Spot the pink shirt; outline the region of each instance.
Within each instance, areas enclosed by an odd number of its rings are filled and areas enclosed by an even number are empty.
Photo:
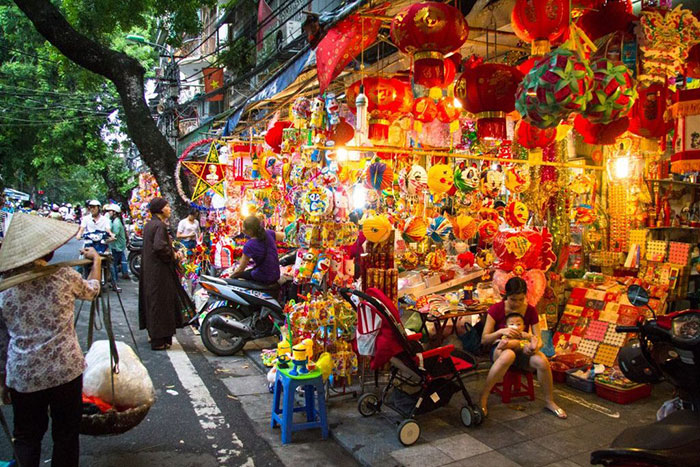
[[[0,292],[0,377],[6,374],[6,385],[20,392],[35,392],[64,384],[78,377],[84,370],[84,359],[74,327],[74,311],[76,299],[91,300],[99,293],[100,287],[98,280],[84,280],[78,272],[71,268],[66,267],[58,270],[54,274],[23,283]]]

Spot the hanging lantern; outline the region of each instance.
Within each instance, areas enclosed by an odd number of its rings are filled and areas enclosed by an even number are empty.
[[[438,110],[437,106],[431,97],[422,97],[415,100],[413,105],[412,112],[414,119],[422,123],[426,123],[431,122],[437,118]]]
[[[550,43],[561,36],[568,30],[570,13],[568,0],[516,0],[511,16],[511,23],[514,31],[518,38],[532,44],[532,55],[542,56],[550,51]]]
[[[467,39],[469,30],[467,23],[459,9],[442,3],[432,2],[424,2],[410,5],[399,12],[392,21],[390,32],[391,38],[398,49],[407,54],[411,55],[414,61],[414,82],[427,87],[442,86],[445,80],[445,55],[457,51]]]
[[[381,141],[387,139],[391,123],[402,114],[411,112],[413,103],[412,92],[408,83],[395,78],[373,77],[364,78],[364,87],[367,98],[368,128],[368,138],[374,141]],[[353,112],[357,111],[355,105],[362,83],[358,80],[347,89],[346,94],[348,106]]]
[[[582,60],[577,53],[567,49],[559,48],[549,53],[532,68],[522,81],[517,91],[515,107],[529,123],[539,128],[551,128],[556,126],[572,112],[581,112],[586,109],[586,104],[590,99],[590,94],[593,81],[593,72],[586,62]]]
[[[437,118],[440,122],[445,123],[449,123],[453,122],[459,118],[461,111],[454,104],[454,98],[448,96],[440,100],[437,105]]]
[[[540,129],[530,124],[524,120],[520,120],[517,125],[515,131],[515,136],[514,141],[521,146],[530,149],[543,148],[554,142],[557,134],[556,128]]]
[[[284,129],[292,127],[292,122],[286,121],[277,121],[267,132],[265,135],[265,142],[273,149],[271,150],[277,154],[281,153],[281,147],[283,140],[283,133]]]
[[[616,63],[605,58],[594,61],[591,66],[594,76],[591,98],[586,107],[585,116],[590,122],[606,124],[626,116],[631,109],[637,95],[629,69],[622,63]]]
[[[628,117],[624,117],[605,124],[597,123],[593,123],[581,115],[576,115],[574,122],[574,128],[583,138],[585,143],[595,145],[610,145],[615,144],[618,137],[626,132],[629,126],[629,121]]]
[[[667,108],[668,88],[663,84],[657,83],[645,88],[638,88],[638,97],[633,106],[629,116],[630,120],[629,131],[639,136],[647,138],[660,138],[665,136],[670,130],[673,124],[663,118]]]
[[[673,143],[674,147],[674,153],[671,157],[671,171],[675,173],[683,173],[695,171],[700,171],[700,88],[691,90],[679,90],[674,97],[674,102],[671,108],[671,113],[675,121],[675,130]]]
[[[341,146],[347,144],[354,136],[355,132],[352,126],[345,119],[341,117],[340,121],[335,127],[332,132],[330,139],[335,142],[335,146]]]
[[[477,135],[479,139],[506,139],[506,114],[512,112],[515,108],[515,93],[523,75],[516,68],[501,64],[488,63],[484,64],[477,64],[463,73],[457,81],[455,88],[455,96],[460,102],[465,111],[475,114],[477,121]]]
[[[586,10],[577,20],[576,24],[593,42],[602,37],[617,31],[626,31],[630,23],[636,20],[633,11],[632,0],[605,0],[599,5]]]
[[[685,77],[688,78],[700,79],[700,44],[697,44],[690,49],[688,56],[685,63],[684,72]]]

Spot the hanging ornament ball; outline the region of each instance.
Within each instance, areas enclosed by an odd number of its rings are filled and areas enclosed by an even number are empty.
[[[453,221],[454,234],[458,239],[463,240],[468,240],[472,238],[476,235],[478,228],[478,222],[473,217],[466,215],[458,215]]]
[[[455,169],[454,176],[454,184],[456,188],[462,192],[467,193],[472,192],[478,188],[480,175],[476,165],[472,165],[468,166],[466,163],[462,163]]]
[[[440,122],[445,123],[450,123],[458,119],[460,115],[461,111],[454,104],[454,98],[449,96],[443,98],[438,102],[437,109],[437,117]]]
[[[593,82],[593,72],[586,62],[582,60],[576,52],[566,49],[558,48],[543,57],[530,71],[525,77],[518,88],[515,107],[530,124],[542,129],[555,127],[572,112],[583,112],[586,108],[586,104],[590,99]]]
[[[526,224],[529,216],[529,210],[525,204],[520,201],[512,201],[506,206],[505,213],[505,219],[508,224],[512,227],[521,227]]]
[[[421,217],[415,216],[407,219],[404,225],[402,235],[405,240],[410,243],[415,243],[419,242],[426,237],[427,233],[427,224]]]
[[[437,243],[441,243],[446,240],[447,240],[451,233],[452,233],[453,227],[451,223],[447,218],[442,216],[438,216],[432,220],[427,230],[427,234],[430,239]]]
[[[427,180],[428,182],[428,175],[424,167],[414,164],[410,169],[408,173],[407,180],[408,193],[411,195],[419,194],[425,191],[428,187]]]
[[[630,111],[637,96],[637,92],[629,70],[624,64],[614,62],[605,58],[594,61],[591,65],[594,75],[593,91],[590,100],[587,105],[585,115],[590,122],[606,124],[626,116]]]
[[[427,176],[427,184],[432,194],[443,194],[448,192],[453,186],[453,173],[451,167],[445,164],[434,164],[429,170]]]
[[[393,170],[386,164],[382,162],[375,162],[369,166],[367,174],[367,181],[371,187],[378,191],[388,189],[393,184]]]
[[[362,230],[367,240],[373,243],[381,243],[388,240],[393,229],[391,223],[385,215],[375,215],[365,220],[362,224]]]

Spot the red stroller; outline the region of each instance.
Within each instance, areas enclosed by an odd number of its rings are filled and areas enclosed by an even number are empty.
[[[367,317],[368,311],[381,318],[381,326],[378,331],[376,350],[372,357],[372,368],[378,368],[388,362],[391,364],[389,380],[380,397],[373,393],[365,393],[358,399],[358,409],[361,415],[368,417],[378,413],[384,404],[405,418],[399,425],[397,433],[399,441],[407,447],[413,444],[420,438],[420,425],[413,419],[417,415],[426,413],[448,404],[454,394],[461,390],[467,404],[460,411],[461,422],[467,427],[479,425],[484,419],[482,409],[473,403],[461,378],[467,374],[474,372],[476,368],[475,359],[467,353],[457,350],[451,345],[425,351],[418,340],[423,336],[419,333],[408,335],[400,321],[398,311],[393,303],[379,289],[371,288],[364,292],[348,289],[341,289],[340,294],[358,310],[358,319]]]

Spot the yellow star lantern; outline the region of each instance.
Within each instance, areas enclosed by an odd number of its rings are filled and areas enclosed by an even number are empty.
[[[210,189],[224,198],[224,167],[226,164],[220,163],[218,150],[216,146],[216,140],[211,145],[205,160],[202,162],[187,161],[182,163],[197,179],[197,180],[191,200],[194,201],[202,196]]]

